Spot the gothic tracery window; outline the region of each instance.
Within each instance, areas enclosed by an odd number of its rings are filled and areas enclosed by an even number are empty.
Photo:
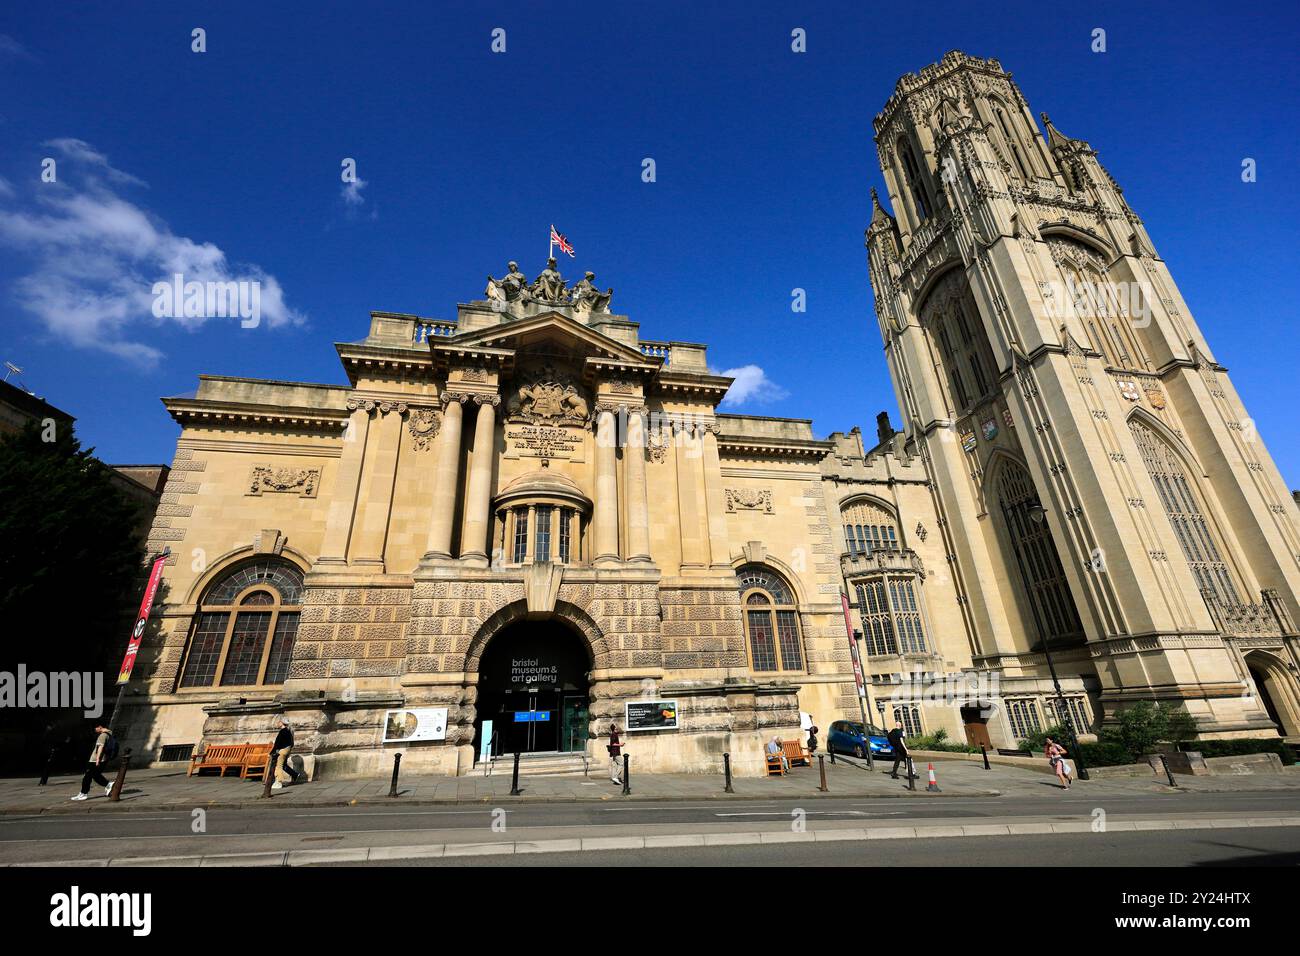
[[[1007,532],[1024,589],[1041,639],[1055,644],[1075,642],[1084,639],[1084,632],[1049,526],[1045,520],[1034,521],[1032,506],[1038,503],[1038,496],[1028,472],[1018,464],[1006,460],[999,472],[997,494]]]
[[[866,555],[878,550],[895,550],[899,548],[896,522],[892,514],[880,505],[869,501],[860,501],[844,505],[841,510],[848,552],[852,556]]]
[[[922,220],[929,218],[931,214],[931,204],[920,169],[915,159],[910,146],[900,139],[899,144],[899,153],[903,168],[903,177],[905,181],[905,185],[914,203],[918,217]]]
[[[1155,486],[1185,558],[1200,589],[1211,591],[1227,604],[1238,603],[1238,593],[1227,565],[1223,558],[1217,535],[1202,509],[1199,496],[1179,457],[1170,446],[1140,419],[1132,419],[1129,424],[1147,470]]]
[[[277,685],[285,681],[299,622],[303,584],[302,572],[286,561],[271,559],[248,562],[225,574],[208,588],[196,616],[178,686],[183,687]]]
[[[787,583],[773,571],[757,565],[746,565],[736,573],[743,608],[746,640],[752,671],[804,671],[804,658],[797,610],[793,592]]]
[[[868,655],[873,656],[927,653],[923,619],[918,601],[916,581],[912,575],[889,574],[857,583],[855,589]]]

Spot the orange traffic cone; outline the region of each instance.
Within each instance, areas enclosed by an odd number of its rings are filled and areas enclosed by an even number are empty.
[[[928,777],[927,792],[942,792],[937,784],[936,774],[933,763],[928,763]]]

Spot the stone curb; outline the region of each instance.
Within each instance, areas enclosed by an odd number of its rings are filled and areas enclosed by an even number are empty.
[[[627,797],[620,794],[606,797],[564,796],[530,797],[526,795],[512,797],[506,794],[460,799],[450,798],[440,799],[372,796],[334,799],[306,802],[255,799],[233,802],[199,800],[146,805],[133,800],[111,804],[101,800],[73,805],[24,809],[0,807],[0,816],[72,815],[96,813],[163,812],[189,812],[197,808],[222,810],[263,809],[303,809],[363,806],[461,806],[483,804],[603,804],[626,802],[749,801],[755,800],[840,798],[867,799],[886,799],[912,797],[939,798],[1002,797],[1001,790],[985,789],[957,792],[927,793],[922,787],[915,791],[860,793],[845,791],[770,794],[754,793],[655,796],[633,794]]]
[[[950,825],[879,827],[805,831],[759,831],[665,835],[638,837],[599,837],[513,842],[508,841],[346,849],[295,850],[187,856],[115,858],[0,864],[0,868],[63,867],[287,867],[329,863],[356,863],[419,859],[568,852],[590,852],[712,846],[977,837],[1091,832],[1091,822],[1074,822],[979,825]],[[1119,821],[1108,825],[1106,832],[1121,832],[1278,827],[1300,827],[1300,816],[1278,817]]]

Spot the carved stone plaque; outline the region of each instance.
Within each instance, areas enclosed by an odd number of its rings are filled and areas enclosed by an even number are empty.
[[[504,430],[506,447],[505,458],[531,458],[581,462],[585,460],[584,447],[585,430],[577,427],[558,425],[519,423],[507,423]]]

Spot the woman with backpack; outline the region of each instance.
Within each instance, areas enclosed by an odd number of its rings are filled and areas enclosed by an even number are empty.
[[[79,793],[72,798],[73,801],[83,801],[88,799],[88,792],[92,781],[105,788],[105,796],[111,795],[112,785],[103,775],[100,768],[117,756],[117,742],[108,726],[101,723],[96,725],[97,738],[88,762]]]

